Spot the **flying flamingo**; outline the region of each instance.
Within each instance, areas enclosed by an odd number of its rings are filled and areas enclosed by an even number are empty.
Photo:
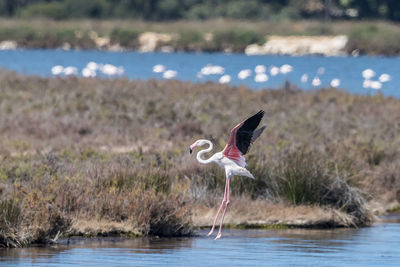
[[[219,208],[210,231],[207,236],[210,236],[214,231],[216,223],[223,206],[225,206],[222,216],[218,233],[214,240],[219,239],[222,234],[222,227],[226,211],[230,203],[230,178],[235,175],[246,176],[254,179],[254,177],[245,167],[247,166],[244,156],[249,150],[252,143],[258,138],[265,128],[264,126],[256,130],[264,114],[264,110],[260,110],[259,112],[237,125],[232,129],[228,143],[222,151],[216,153],[209,158],[205,160],[201,158],[202,154],[209,152],[213,149],[213,145],[211,141],[202,139],[195,141],[190,147],[190,154],[196,148],[207,144],[210,146],[206,149],[202,150],[197,153],[197,159],[200,164],[207,164],[213,162],[224,168],[226,175],[226,182],[223,200]]]

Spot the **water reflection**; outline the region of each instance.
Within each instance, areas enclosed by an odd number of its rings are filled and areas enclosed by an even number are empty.
[[[370,228],[352,229],[318,230],[295,229],[285,230],[240,230],[224,231],[223,239],[216,241],[205,237],[207,231],[199,231],[199,236],[194,238],[148,238],[126,239],[114,238],[90,239],[75,239],[68,242],[64,240],[60,244],[53,246],[0,250],[0,264],[37,265],[60,265],[69,264],[98,265],[123,265],[156,266],[172,265],[186,266],[223,265],[237,266],[294,265],[326,265],[330,266],[345,265],[361,265],[396,266],[400,260],[400,248],[398,244],[400,237],[400,224],[392,223],[382,223]]]
[[[130,253],[153,254],[168,253],[168,250],[184,248],[190,248],[194,238],[143,238],[127,239],[110,237],[112,238],[80,238],[60,240],[59,244],[44,246],[34,246],[26,248],[14,249],[0,249],[0,262],[7,258],[28,258],[33,260],[40,258],[50,258],[57,254],[68,253],[68,250],[84,249],[98,251],[103,249],[112,250],[117,249],[119,254],[126,252]]]

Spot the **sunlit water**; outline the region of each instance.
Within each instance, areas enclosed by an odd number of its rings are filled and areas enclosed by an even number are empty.
[[[223,232],[223,238],[216,241],[205,237],[206,231],[200,231],[198,237],[188,238],[143,238],[127,240],[115,239],[100,239],[96,241],[82,240],[60,245],[48,247],[36,247],[17,249],[0,250],[0,265],[4,266],[15,265],[47,265],[56,266],[67,265],[106,266],[110,265],[119,266],[264,266],[400,266],[400,223],[380,223],[373,227],[356,229],[316,230],[227,230]]]
[[[369,68],[373,69],[377,74],[371,80],[377,80],[380,75],[384,73],[391,75],[391,80],[382,84],[382,91],[383,95],[400,97],[399,78],[400,58],[366,57],[331,57],[309,56],[294,57],[290,56],[247,56],[243,54],[203,53],[148,53],[126,52],[84,51],[38,50],[19,50],[15,51],[0,51],[0,67],[28,74],[35,74],[45,76],[51,76],[51,68],[56,65],[71,66],[78,68],[79,72],[91,61],[99,63],[121,66],[126,70],[123,76],[133,79],[163,79],[161,73],[152,73],[152,67],[157,64],[163,64],[168,69],[177,71],[176,79],[203,82],[209,80],[217,81],[222,75],[211,75],[198,78],[198,74],[202,68],[208,64],[219,65],[225,68],[225,74],[232,76],[231,85],[245,85],[255,89],[266,88],[280,88],[287,79],[305,90],[309,90],[328,86],[333,78],[338,78],[341,82],[340,87],[352,93],[369,94],[376,92],[375,90],[362,88],[364,79],[361,74],[364,69]],[[257,84],[254,80],[254,67],[259,64],[264,65],[268,68],[273,65],[279,67],[285,64],[293,65],[293,71],[285,75],[281,74],[274,76],[269,75],[269,81]],[[253,69],[253,75],[243,81],[237,77],[239,71],[245,69]],[[311,81],[316,75],[321,79],[321,85],[317,87],[312,86]],[[304,73],[309,76],[306,83],[301,83],[301,77]],[[318,74],[318,70],[322,70],[322,66],[324,74]]]

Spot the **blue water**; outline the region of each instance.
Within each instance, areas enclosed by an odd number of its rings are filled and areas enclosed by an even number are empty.
[[[82,240],[67,244],[48,247],[35,247],[16,249],[0,250],[0,266],[7,266],[15,265],[22,266],[42,266],[46,265],[55,266],[77,265],[92,266],[365,266],[400,266],[400,223],[382,223],[369,228],[353,229],[319,230],[225,230],[221,239],[216,241],[205,237],[206,231],[199,231],[199,237],[191,238],[159,238],[124,240],[117,240],[101,239],[97,241]]]
[[[207,64],[219,65],[225,67],[225,73],[232,76],[231,85],[245,85],[255,89],[266,88],[279,88],[287,80],[306,90],[317,89],[311,85],[311,80],[316,76],[320,77],[322,83],[320,87],[327,87],[333,78],[341,79],[341,88],[352,93],[363,94],[370,94],[373,90],[362,88],[363,79],[361,72],[368,67],[376,71],[375,81],[383,73],[391,74],[391,81],[384,83],[381,92],[387,96],[400,97],[399,79],[400,65],[400,58],[366,57],[330,57],[308,56],[295,57],[289,56],[247,56],[243,54],[229,54],[217,53],[213,54],[201,53],[149,53],[127,52],[83,51],[41,50],[17,50],[15,51],[0,51],[0,67],[16,71],[21,73],[45,76],[51,76],[51,69],[54,65],[75,66],[81,71],[90,60],[98,63],[111,64],[124,67],[125,71],[124,76],[133,79],[148,79],[152,78],[163,79],[162,74],[152,73],[152,67],[157,64],[163,64],[169,69],[178,71],[177,79],[188,81],[203,81],[210,80],[217,81],[221,75],[215,75],[197,78],[197,73]],[[248,68],[253,70],[258,63],[268,67],[272,65],[279,67],[284,64],[289,64],[293,66],[293,71],[285,75],[281,74],[274,77],[270,76],[269,81],[262,83],[256,83],[253,76],[245,80],[238,80],[237,75],[240,70]],[[300,78],[303,74],[307,74],[309,78],[307,83],[301,83]],[[317,76],[317,71],[321,67],[325,68],[325,73]]]

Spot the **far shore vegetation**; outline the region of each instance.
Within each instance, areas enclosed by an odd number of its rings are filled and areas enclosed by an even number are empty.
[[[265,110],[264,122],[268,127],[247,156],[248,168],[256,178],[235,177],[232,181],[231,213],[227,215],[227,226],[250,227],[258,224],[262,228],[283,229],[290,227],[359,227],[369,225],[374,221],[373,214],[397,209],[400,201],[400,138],[400,100],[377,95],[369,96],[352,95],[332,88],[309,92],[300,91],[288,83],[283,89],[253,91],[245,87],[237,87],[210,83],[194,83],[171,80],[130,81],[126,79],[48,78],[22,75],[2,70],[0,74],[0,227],[0,246],[15,247],[36,243],[55,242],[59,237],[116,235],[130,237],[147,235],[162,236],[181,236],[194,234],[195,228],[209,225],[223,194],[224,172],[215,166],[200,166],[188,151],[188,147],[195,139],[208,138],[215,144],[215,152],[223,148],[233,125],[260,109]]]
[[[26,19],[10,18],[0,18],[0,42],[9,40],[15,41],[20,48],[29,48],[100,49],[137,50],[140,44],[139,38],[142,33],[151,32],[168,34],[171,38],[157,43],[156,51],[166,47],[175,51],[202,52],[244,52],[245,47],[251,44],[262,44],[267,41],[269,35],[277,35],[281,36],[296,35],[318,36],[331,35],[345,35],[349,38],[344,51],[349,54],[354,52],[361,54],[395,56],[400,55],[400,27],[397,22],[379,21],[360,21],[338,20],[327,22],[319,20],[302,20],[258,21],[227,19],[214,19],[202,21],[190,21],[186,20],[159,22],[136,20],[93,20],[83,18],[57,21],[41,18]]]

